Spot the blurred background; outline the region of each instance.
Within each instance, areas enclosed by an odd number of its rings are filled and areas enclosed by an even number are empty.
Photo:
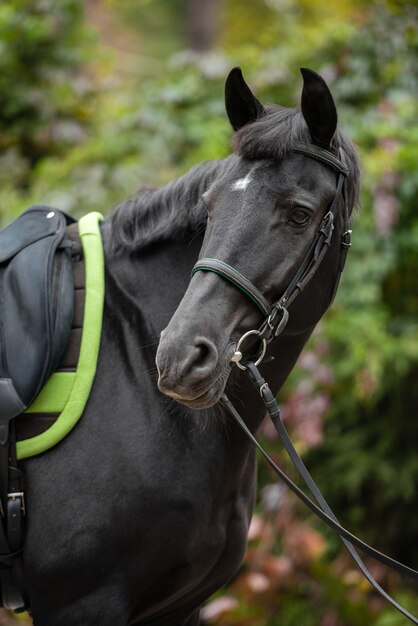
[[[238,64],[260,100],[297,107],[301,89],[300,66],[307,66],[323,74],[337,101],[340,123],[357,144],[363,170],[361,208],[354,220],[353,245],[337,299],[315,333],[280,396],[284,418],[297,447],[338,517],[348,528],[378,548],[416,568],[418,564],[418,136],[417,112],[418,6],[411,0],[5,0],[0,3],[0,222],[2,226],[32,203],[47,203],[79,216],[93,209],[106,213],[143,184],[158,186],[179,175],[197,162],[229,155],[231,131],[224,112],[223,83],[230,68]],[[260,461],[258,502],[251,528],[246,560],[238,576],[202,610],[203,623],[233,626],[405,626],[410,623],[381,602],[346,555],[339,542],[296,501]],[[365,559],[378,581],[412,612],[418,613],[418,591],[397,575]],[[296,477],[267,422],[260,436],[277,462]],[[15,624],[15,618],[1,611],[0,624]],[[30,623],[24,615],[19,623]]]

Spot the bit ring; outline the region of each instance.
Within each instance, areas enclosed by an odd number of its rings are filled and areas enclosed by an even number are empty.
[[[247,368],[240,364],[243,355],[240,349],[243,342],[250,336],[255,335],[260,336],[260,331],[255,329],[247,332],[241,337],[237,343],[235,351],[231,359],[240,369],[244,370]],[[261,350],[258,356],[256,361],[254,363],[256,366],[260,364],[264,357],[266,352],[267,346],[267,341],[263,338],[261,341]]]

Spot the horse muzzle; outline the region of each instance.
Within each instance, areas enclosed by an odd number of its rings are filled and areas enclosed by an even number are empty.
[[[208,408],[216,403],[222,394],[230,371],[230,359],[221,364],[216,346],[211,340],[203,336],[198,336],[187,342],[183,340],[181,342],[168,333],[162,333],[160,344],[156,356],[156,363],[158,371],[158,387],[162,393],[192,408]]]

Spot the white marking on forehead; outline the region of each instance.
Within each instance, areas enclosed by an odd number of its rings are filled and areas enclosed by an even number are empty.
[[[232,184],[232,190],[245,190],[250,182],[251,178],[252,170],[243,178],[241,178],[236,181]]]

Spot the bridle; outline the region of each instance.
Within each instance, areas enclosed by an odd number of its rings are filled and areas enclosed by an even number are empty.
[[[381,587],[370,573],[354,547],[354,544],[370,556],[414,580],[418,580],[418,572],[378,551],[361,540],[341,526],[296,451],[281,420],[279,407],[267,383],[261,375],[257,367],[264,359],[267,347],[284,329],[289,319],[289,307],[314,276],[330,246],[336,216],[342,199],[343,205],[343,227],[338,274],[333,291],[332,300],[335,294],[351,242],[351,234],[346,192],[346,182],[349,171],[346,165],[329,151],[314,145],[294,147],[293,152],[301,154],[320,162],[336,171],[338,176],[334,198],[317,231],[314,240],[296,272],[281,297],[271,305],[267,301],[261,292],[244,276],[237,270],[225,262],[214,258],[202,258],[193,266],[192,275],[199,271],[209,271],[217,274],[245,293],[263,313],[264,320],[259,328],[246,332],[237,343],[235,352],[231,359],[240,369],[245,371],[253,385],[257,390],[289,456],[317,503],[313,502],[274,462],[260,445],[225,393],[222,397],[222,401],[237,423],[264,457],[276,473],[295,494],[323,521],[338,534],[350,554],[366,578],[378,593],[413,623],[418,625],[418,619],[401,606]],[[249,337],[258,339],[258,351],[243,362],[243,346]]]
[[[242,273],[224,261],[213,258],[202,258],[195,265],[192,271],[192,275],[199,271],[212,271],[227,280],[247,295],[261,311],[265,319],[258,330],[250,330],[241,337],[237,344],[236,350],[232,360],[242,369],[246,368],[239,362],[243,359],[241,349],[244,343],[250,336],[257,337],[260,343],[255,363],[257,366],[263,360],[268,344],[284,330],[289,318],[288,308],[310,281],[319,267],[330,245],[333,232],[335,219],[342,199],[344,208],[344,229],[341,241],[341,250],[338,277],[334,286],[332,299],[338,287],[339,278],[344,266],[347,253],[351,243],[351,231],[349,227],[349,214],[346,196],[346,181],[350,170],[342,161],[327,150],[314,145],[302,146],[295,146],[292,151],[306,156],[322,163],[336,171],[338,176],[334,197],[328,210],[322,220],[311,245],[295,274],[279,300],[270,305],[264,296],[255,285],[248,280]]]

